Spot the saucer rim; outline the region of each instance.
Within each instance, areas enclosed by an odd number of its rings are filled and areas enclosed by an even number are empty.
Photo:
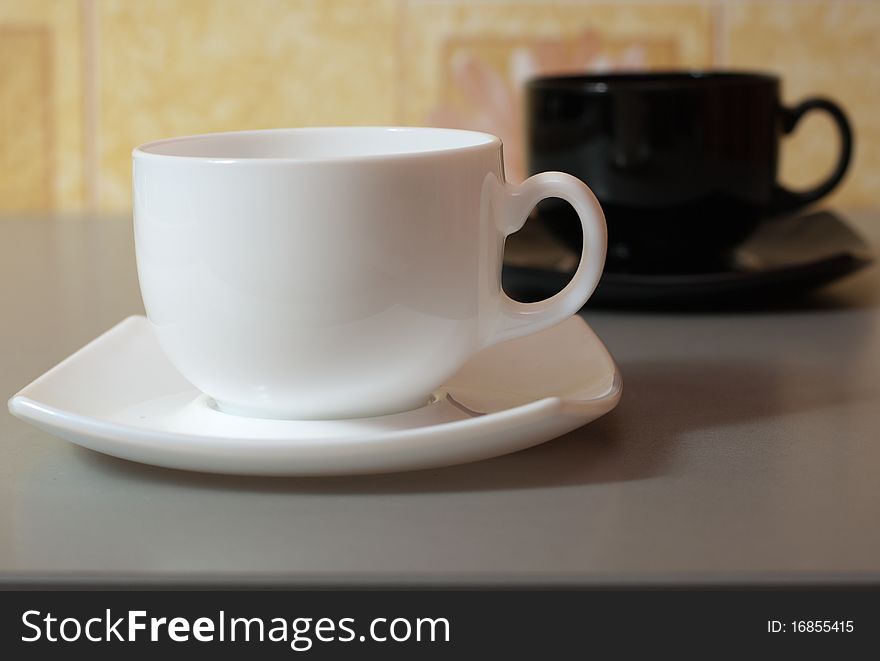
[[[298,444],[331,445],[335,449],[346,449],[347,444],[356,447],[382,442],[383,446],[393,445],[400,437],[404,437],[408,445],[422,441],[430,441],[432,436],[460,430],[467,431],[469,427],[477,425],[484,429],[488,426],[481,418],[493,417],[493,427],[498,426],[497,418],[502,415],[506,424],[502,427],[508,427],[512,416],[522,417],[518,424],[531,423],[532,413],[541,413],[546,407],[546,413],[562,412],[562,399],[558,397],[548,397],[497,412],[420,428],[415,430],[405,429],[370,435],[328,438],[315,440],[291,439],[244,439],[234,436],[193,434],[171,431],[154,431],[120,423],[113,423],[90,417],[75,415],[57,408],[44,405],[27,396],[16,395],[9,402],[10,412],[20,419],[46,425],[52,428],[96,437],[134,447],[154,447],[158,438],[176,443],[179,449],[192,445],[194,450],[201,444],[228,444],[230,449],[239,449],[244,441],[254,450],[264,449],[268,450],[286,447],[294,440]],[[312,420],[289,420],[291,424],[306,422],[325,422]],[[608,399],[604,397],[597,400],[603,402]]]

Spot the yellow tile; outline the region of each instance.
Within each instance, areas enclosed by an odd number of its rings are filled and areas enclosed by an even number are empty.
[[[48,211],[77,212],[82,210],[84,201],[83,150],[83,123],[81,13],[80,3],[68,0],[32,0],[28,2],[0,0],[0,122],[0,212],[43,212]]]
[[[105,211],[124,211],[130,208],[130,151],[137,144],[157,138],[200,132],[287,126],[347,124],[385,124],[393,121],[393,66],[396,7],[394,0],[208,0],[132,2],[128,0],[100,0],[98,6],[100,106],[99,137],[99,206]]]
[[[856,148],[849,176],[827,202],[842,207],[877,207],[880,187],[880,53],[880,5],[874,2],[770,3],[730,3],[724,8],[728,28],[725,57],[731,66],[773,70],[783,77],[783,96],[790,104],[815,94],[831,97],[845,107],[854,125]],[[837,151],[836,137],[829,123],[816,119],[806,119],[782,147],[782,177],[785,182],[804,187],[819,181],[834,162]]]
[[[414,1],[407,4],[403,17],[401,115],[408,124],[428,124],[485,130],[499,135],[504,140],[507,175],[513,181],[524,175],[522,146],[522,82],[532,74],[643,68],[706,67],[712,59],[712,14],[709,5],[689,3],[651,4],[638,3],[504,2],[438,2]]]
[[[0,25],[0,174],[0,203],[5,211],[38,212],[52,207],[52,142],[50,102],[50,36],[46,28],[12,28]]]

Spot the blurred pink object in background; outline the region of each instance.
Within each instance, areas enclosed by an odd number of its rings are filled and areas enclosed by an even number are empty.
[[[572,38],[520,40],[507,39],[452,40],[447,43],[444,66],[442,101],[428,114],[427,123],[436,126],[480,130],[498,135],[503,140],[506,172],[509,181],[521,181],[527,175],[522,143],[523,123],[523,86],[528,79],[538,75],[647,69],[652,63],[671,61],[671,44],[660,40],[620,41],[609,42],[592,30],[587,30]]]

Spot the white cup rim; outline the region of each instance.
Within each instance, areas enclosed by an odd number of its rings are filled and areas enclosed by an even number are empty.
[[[488,133],[461,129],[426,127],[396,126],[329,126],[323,127],[280,128],[208,133],[181,136],[152,141],[140,145],[133,150],[132,155],[134,159],[153,159],[226,164],[267,164],[271,163],[300,164],[333,163],[435,158],[441,155],[453,155],[501,147],[501,140],[496,136]],[[253,138],[303,136],[319,137],[321,133],[348,134],[353,137],[357,134],[392,134],[434,140],[438,145],[430,147],[423,146],[395,151],[374,150],[367,153],[352,153],[297,155],[235,155],[233,149],[223,154],[222,143],[242,142],[242,138]],[[213,153],[206,153],[206,143],[216,143]]]

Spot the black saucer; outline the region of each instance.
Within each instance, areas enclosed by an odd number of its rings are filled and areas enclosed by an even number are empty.
[[[766,221],[732,254],[713,265],[674,272],[643,272],[609,261],[599,286],[590,301],[591,305],[635,307],[660,307],[732,304],[746,302],[772,302],[808,292],[863,268],[874,260],[868,244],[836,213],[821,211],[808,214]],[[529,221],[523,230],[508,239],[502,278],[505,291],[514,298],[527,302],[546,298],[561,289],[569,280],[579,257],[558,241],[537,221]]]

